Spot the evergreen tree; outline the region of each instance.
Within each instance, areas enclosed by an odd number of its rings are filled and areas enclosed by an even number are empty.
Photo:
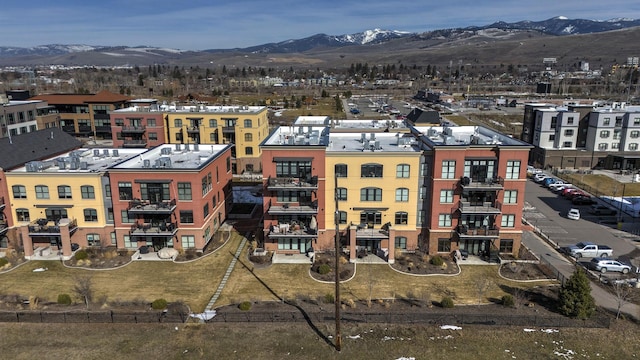
[[[595,311],[595,301],[591,294],[591,289],[589,280],[584,270],[578,267],[571,277],[565,283],[559,293],[559,305],[560,311],[563,315],[580,319],[586,319],[593,315]]]

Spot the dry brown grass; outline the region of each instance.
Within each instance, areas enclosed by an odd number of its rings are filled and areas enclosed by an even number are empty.
[[[591,174],[587,175],[579,174],[565,174],[561,176],[565,178],[577,186],[587,185],[583,188],[588,191],[592,191],[597,196],[603,195],[610,196],[621,196],[624,186],[624,196],[640,196],[640,183],[626,183],[624,184],[609,176],[600,174]],[[624,176],[629,177],[629,174]]]

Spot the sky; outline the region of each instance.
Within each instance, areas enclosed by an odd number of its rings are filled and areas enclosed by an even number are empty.
[[[538,0],[534,1],[512,0],[451,0],[429,1],[401,0],[319,0],[313,1],[293,0],[192,0],[188,1],[146,0],[31,0],[24,3],[17,1],[7,1],[0,10],[0,46],[28,47],[51,44],[79,44],[97,46],[150,46],[186,50],[227,49],[245,47],[302,38],[321,33],[332,35],[350,34],[375,29],[421,32],[448,28],[487,25],[497,21],[515,22],[524,20],[539,21],[559,16],[575,19],[606,20],[614,18],[640,19],[640,1],[634,0],[581,1],[573,0]]]

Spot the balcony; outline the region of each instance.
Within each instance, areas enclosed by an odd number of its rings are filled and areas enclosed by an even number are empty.
[[[5,235],[8,231],[8,225],[6,221],[2,220],[0,220],[0,236]]]
[[[198,126],[194,126],[192,127],[188,127],[187,129],[187,133],[190,134],[199,134],[200,132],[200,127]]]
[[[312,202],[288,203],[284,203],[280,205],[275,205],[270,202],[269,205],[268,211],[267,211],[269,215],[278,215],[301,214],[307,214],[312,215],[318,213],[317,206],[317,200]]]
[[[174,212],[176,208],[176,200],[174,199],[167,201],[155,202],[153,203],[147,200],[133,199],[135,200],[130,201],[128,210],[129,214],[149,214],[168,215]]]
[[[317,237],[317,229],[312,229],[308,226],[303,224],[293,223],[278,223],[280,224],[271,225],[270,230],[268,236],[270,238],[281,238],[285,237],[306,238],[313,238]]]
[[[267,183],[267,190],[273,191],[274,190],[299,189],[318,190],[318,180],[317,176],[314,176],[309,179],[300,178],[292,177],[274,177],[276,178],[269,177]]]
[[[471,178],[467,177],[462,177],[459,182],[461,187],[462,187],[463,191],[495,191],[504,189],[504,179],[500,176],[493,178],[487,178],[481,181],[472,180]]]
[[[235,126],[223,126],[222,128],[222,132],[225,133],[235,133]]]
[[[122,126],[121,132],[124,134],[125,133],[133,133],[140,134],[145,132],[146,131],[146,127],[143,125],[139,126]]]
[[[4,197],[0,196],[0,211],[4,210],[5,206],[6,206]]]
[[[106,113],[94,113],[94,119],[101,120],[109,120],[110,118],[110,114]]]
[[[178,229],[177,223],[173,222],[162,222],[160,223],[148,223],[140,224],[140,223],[132,225],[131,229],[129,233],[131,237],[173,237],[177,233]]]
[[[463,201],[459,201],[458,206],[453,208],[452,207],[452,212],[459,211],[463,214],[501,214],[501,204],[499,201],[495,201],[495,203],[489,202],[477,202]]]
[[[362,228],[358,227],[356,231],[356,238],[359,239],[388,239],[389,235],[388,231],[383,229],[369,228]]]
[[[64,225],[68,224],[69,233],[72,234],[78,229],[77,220],[75,219],[61,219],[57,221],[53,221],[46,219],[39,219],[28,225],[29,235],[33,237],[34,236],[61,236],[61,230]]]
[[[458,225],[456,228],[456,232],[460,238],[499,238],[499,228],[495,227],[496,226],[489,227],[471,228],[466,225]]]
[[[125,139],[123,143],[123,147],[126,148],[145,148],[147,145],[147,141],[142,139],[134,139],[136,140],[129,139]]]

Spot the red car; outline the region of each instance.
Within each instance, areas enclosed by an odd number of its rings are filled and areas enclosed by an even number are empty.
[[[572,188],[565,188],[567,189],[563,189],[561,193],[562,196],[566,197],[572,192],[578,191],[580,189]]]
[[[581,190],[577,190],[567,194],[566,197],[569,199],[573,199],[580,196],[589,196],[587,193]]]

